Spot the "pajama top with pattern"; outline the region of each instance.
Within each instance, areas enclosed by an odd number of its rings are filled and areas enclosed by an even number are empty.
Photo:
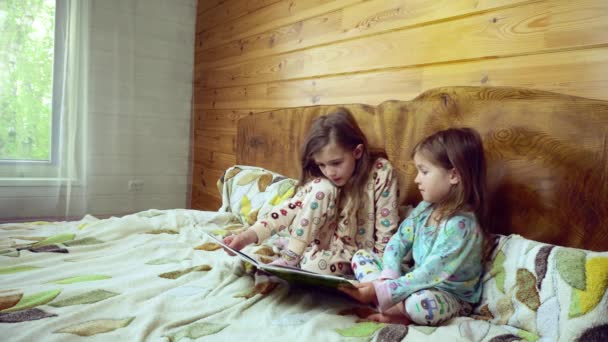
[[[292,240],[303,244],[293,252],[300,253],[311,244],[318,244],[317,248],[341,253],[343,249],[348,250],[349,258],[358,249],[364,248],[375,251],[380,254],[384,251],[384,247],[396,230],[399,222],[398,209],[398,186],[396,173],[389,161],[383,158],[378,158],[373,163],[368,180],[358,204],[358,210],[343,208],[342,189],[337,187],[324,178],[313,179],[300,188],[294,197],[273,209],[265,218],[260,220],[251,227],[256,233],[260,242],[279,231],[288,228],[291,232]],[[306,232],[314,227],[319,232],[312,242],[305,239],[294,239],[293,237],[306,236]],[[318,187],[319,183],[326,183],[325,187]],[[351,260],[346,260],[347,265]]]
[[[480,299],[481,291],[482,256],[483,236],[474,214],[469,212],[462,212],[434,226],[425,226],[432,211],[431,203],[422,201],[400,225],[398,231],[388,243],[383,257],[381,278],[388,279],[374,282],[380,309],[384,310],[405,299],[412,294],[423,289],[436,288],[446,291],[467,302],[476,303]],[[401,267],[404,258],[411,249],[414,265],[408,272],[404,274]]]

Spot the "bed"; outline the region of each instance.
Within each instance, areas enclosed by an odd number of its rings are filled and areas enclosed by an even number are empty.
[[[285,109],[251,115],[238,121],[237,163],[217,181],[223,204],[217,211],[175,210],[147,210],[127,216],[98,219],[89,215],[78,221],[9,223],[0,225],[0,330],[12,341],[42,340],[47,341],[174,341],[185,340],[210,341],[230,340],[265,341],[293,340],[352,341],[440,340],[493,341],[535,340],[560,341],[593,341],[608,337],[608,102],[521,88],[491,87],[451,87],[430,90],[409,101],[388,101],[378,105],[345,104],[359,120],[372,145],[385,149],[399,175],[402,206],[415,205],[420,199],[412,182],[415,169],[408,158],[412,145],[424,135],[450,126],[471,126],[481,131],[489,163],[490,207],[493,214],[494,249],[485,269],[483,298],[471,317],[455,318],[442,328],[391,325],[362,321],[357,315],[361,307],[342,295],[309,287],[270,285],[253,276],[252,268],[218,248],[202,231],[220,236],[240,231],[293,194],[296,179],[298,145],[312,119],[337,107],[317,106]],[[249,248],[263,263],[272,260],[275,251],[270,244]]]

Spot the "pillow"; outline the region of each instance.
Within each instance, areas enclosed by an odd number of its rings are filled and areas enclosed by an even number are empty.
[[[537,242],[515,234],[508,236],[499,236],[498,244],[489,260],[483,280],[482,300],[475,310],[476,318],[485,319],[493,323],[506,325],[525,330],[539,337],[553,341],[574,341],[587,332],[608,329],[608,252],[599,252],[563,247]]]
[[[218,181],[217,185],[222,195],[222,205],[219,212],[231,212],[238,217],[242,224],[247,227],[256,222],[258,218],[264,217],[275,206],[294,195],[297,181],[286,177],[274,172],[259,167],[240,165],[236,165],[227,169],[224,174]]]

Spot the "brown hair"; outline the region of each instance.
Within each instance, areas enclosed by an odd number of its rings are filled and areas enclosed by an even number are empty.
[[[369,175],[372,165],[373,160],[378,157],[386,157],[385,153],[381,151],[370,151],[367,139],[354,118],[351,112],[345,108],[341,107],[328,114],[319,117],[314,120],[309,130],[301,149],[300,155],[301,165],[301,172],[299,183],[301,186],[312,178],[323,176],[321,171],[315,162],[313,156],[332,141],[345,150],[351,151],[355,149],[359,144],[363,145],[363,149],[362,156],[356,162],[355,170],[350,181],[352,188],[360,190],[364,187]]]
[[[436,204],[439,211],[439,221],[451,217],[460,211],[473,211],[486,238],[488,221],[487,206],[486,163],[482,141],[478,132],[473,128],[451,128],[437,132],[421,140],[414,148],[412,152],[412,157],[418,153],[422,153],[434,165],[447,170],[455,169],[460,176],[460,181],[456,186],[452,187],[447,197],[441,202]]]

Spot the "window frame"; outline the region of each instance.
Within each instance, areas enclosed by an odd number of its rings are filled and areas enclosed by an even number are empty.
[[[61,154],[62,135],[61,122],[61,111],[65,70],[67,25],[68,13],[67,0],[55,0],[54,42],[53,46],[54,52],[52,70],[51,137],[50,156],[49,160],[0,159],[0,186],[37,186],[54,184],[66,180],[58,176],[60,167],[64,161]]]

